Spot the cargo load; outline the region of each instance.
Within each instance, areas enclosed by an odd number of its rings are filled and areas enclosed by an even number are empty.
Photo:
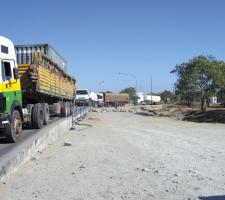
[[[124,105],[129,103],[129,94],[125,93],[104,93],[104,105],[107,106],[113,106],[117,105],[120,106],[124,106]]]
[[[160,104],[161,100],[161,97],[159,96],[154,95],[150,95],[142,93],[137,93],[136,96],[136,102],[134,103],[141,105],[147,105],[156,104]]]
[[[29,96],[29,98],[36,98],[38,93],[46,96],[64,99],[71,100],[75,98],[75,83],[76,83],[75,79],[67,74],[56,64],[49,58],[40,52],[37,51],[32,53],[33,62],[29,64],[25,63],[18,64],[18,68],[20,77],[21,85],[23,93],[26,93],[25,96]]]
[[[144,102],[146,102],[148,104],[159,104],[161,101],[161,97],[160,96],[152,95],[144,95]]]
[[[59,68],[66,72],[67,68],[67,63],[65,59],[52,47],[48,44],[31,44],[27,45],[15,45],[15,49],[17,61],[17,64],[31,64],[34,62],[35,58],[33,52],[41,52],[41,54],[45,55],[50,59],[56,64],[57,64]]]

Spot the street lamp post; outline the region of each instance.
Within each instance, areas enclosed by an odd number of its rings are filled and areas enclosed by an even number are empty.
[[[123,75],[133,77],[135,80],[135,87],[137,93],[137,80],[136,75],[132,74],[124,73],[119,72],[119,75]]]
[[[152,94],[153,96],[152,91],[152,77],[153,76],[149,75],[150,76],[151,84],[151,106],[152,104]]]
[[[104,82],[104,79],[102,82],[101,80],[98,84],[98,89],[97,87],[98,91],[99,93],[100,91],[99,90],[100,84],[101,86]]]

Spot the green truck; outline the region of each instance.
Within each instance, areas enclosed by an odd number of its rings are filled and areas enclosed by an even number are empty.
[[[20,138],[22,134],[22,130],[25,125],[33,128],[40,129],[43,125],[47,125],[49,121],[50,115],[58,115],[66,117],[70,115],[74,102],[76,91],[76,80],[67,74],[65,70],[56,62],[43,52],[34,48],[29,45],[24,45],[23,49],[31,49],[32,51],[23,52],[24,58],[30,58],[28,64],[25,59],[18,65],[16,57],[21,56],[15,52],[15,47],[12,42],[12,41],[4,37],[0,36],[0,126],[1,134],[5,135],[8,141],[13,142],[17,142]]]

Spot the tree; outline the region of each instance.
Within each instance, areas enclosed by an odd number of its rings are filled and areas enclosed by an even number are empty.
[[[165,101],[176,101],[176,96],[173,92],[166,90],[160,93],[160,95],[162,100]]]
[[[133,87],[129,87],[124,89],[119,93],[125,93],[129,94],[130,98],[130,99],[134,99],[136,94],[136,89]]]
[[[205,102],[208,98],[211,95],[225,86],[225,82],[224,78],[225,72],[225,62],[216,60],[213,56],[199,56],[192,59],[185,63],[176,66],[171,72],[177,74],[177,80],[175,84],[176,93],[180,94],[182,99],[186,100],[189,103],[194,100],[201,100],[201,110],[205,110]]]

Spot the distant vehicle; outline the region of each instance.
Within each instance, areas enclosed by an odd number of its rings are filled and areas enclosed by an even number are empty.
[[[66,73],[65,66],[66,61],[47,45],[47,49],[55,53],[52,57],[44,51],[45,47],[42,48],[42,45],[24,45],[14,46],[11,40],[4,37],[0,36],[0,127],[1,131],[6,137],[9,142],[18,142],[22,134],[23,125],[38,129],[39,129],[44,125],[48,124],[50,115],[56,115],[67,116],[71,115],[71,113],[74,102],[76,86],[76,80]]]
[[[159,96],[153,95],[149,95],[142,93],[138,93],[136,94],[137,104],[140,105],[149,105],[153,104],[151,105],[155,104],[154,105],[156,104],[160,104],[161,100],[161,97]]]
[[[125,93],[104,93],[104,105],[107,106],[124,106],[124,105],[129,103],[129,94]]]
[[[77,90],[76,94],[76,98],[75,103],[77,106],[92,106],[97,107],[98,105],[98,98],[97,94],[87,89],[81,89]]]
[[[160,104],[161,100],[161,97],[160,96],[152,95],[144,95],[144,102],[149,105],[150,104],[157,105],[155,104]]]
[[[144,93],[136,93],[136,97],[135,100],[136,100],[135,104],[137,105],[141,105],[144,101]]]
[[[209,103],[212,104],[217,104],[217,97],[213,96],[215,97],[209,97]]]
[[[98,105],[99,107],[103,107],[104,105],[104,97],[103,93],[97,93],[98,101]]]

